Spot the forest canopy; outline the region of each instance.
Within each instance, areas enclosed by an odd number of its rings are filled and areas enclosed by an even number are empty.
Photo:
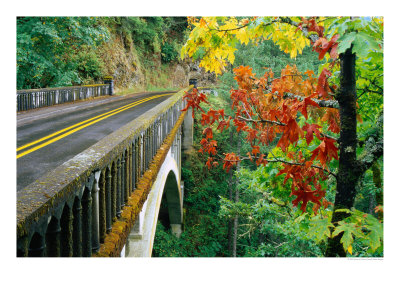
[[[276,214],[271,220],[285,225],[298,235],[305,231],[305,240],[311,239],[318,250],[311,251],[312,255],[336,256],[357,255],[383,255],[383,40],[383,19],[378,17],[369,18],[361,17],[203,17],[189,19],[192,29],[188,39],[181,51],[182,58],[186,56],[198,61],[200,67],[221,76],[221,81],[231,84],[222,91],[227,95],[228,106],[223,107],[196,90],[186,95],[187,106],[197,110],[203,127],[199,151],[203,155],[208,169],[223,167],[228,173],[236,169],[236,197],[232,189],[233,180],[231,175],[229,197],[221,196],[220,213],[233,223],[228,229],[228,240],[233,233],[233,246],[229,245],[234,257],[237,253],[237,240],[242,237],[245,253],[254,248],[257,254],[271,254],[268,247],[275,242],[277,248],[290,243],[288,236],[278,238],[266,228],[271,219],[267,216]],[[291,58],[299,58],[306,53],[308,65],[302,60],[282,66],[285,54],[274,56],[274,49],[264,55],[265,65],[253,54],[267,45],[286,54]],[[246,171],[256,177],[248,183],[261,200],[246,201],[240,196],[250,191],[239,184],[246,181]],[[237,149],[228,149],[216,136],[230,130],[231,141],[236,140]],[[247,229],[238,235],[239,225]],[[316,59],[310,59],[309,47]],[[242,65],[235,64],[237,57]]]

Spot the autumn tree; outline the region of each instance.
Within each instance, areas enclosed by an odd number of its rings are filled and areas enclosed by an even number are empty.
[[[361,236],[367,239],[372,249],[378,248],[382,241],[382,223],[366,214],[361,214],[353,210],[357,184],[364,173],[374,165],[383,155],[383,20],[379,18],[314,18],[262,17],[252,18],[204,17],[199,19],[189,18],[193,28],[186,44],[182,50],[182,54],[200,60],[200,67],[220,75],[229,64],[234,62],[237,43],[256,43],[264,39],[271,40],[292,57],[296,57],[306,46],[311,46],[321,61],[320,71],[317,77],[312,71],[299,72],[295,66],[288,66],[277,76],[267,66],[264,76],[257,77],[249,67],[242,66],[234,70],[239,89],[231,89],[233,115],[227,116],[224,110],[212,107],[205,111],[199,104],[207,101],[205,96],[195,89],[186,95],[187,107],[202,110],[202,123],[205,127],[201,151],[210,154],[206,164],[209,168],[218,163],[217,143],[213,137],[214,133],[213,124],[217,124],[215,129],[222,131],[233,125],[238,132],[244,132],[252,150],[245,157],[234,152],[222,155],[223,167],[228,171],[242,160],[250,160],[259,165],[274,163],[282,165],[278,175],[285,174],[285,182],[290,183],[292,203],[304,212],[311,208],[314,214],[333,205],[333,214],[325,215],[323,235],[329,238],[325,256],[345,256],[347,252],[351,253],[353,236]],[[336,181],[336,194],[333,204],[325,199],[327,182]],[[357,128],[362,126],[363,119],[368,120],[369,128],[357,137]],[[375,210],[382,211],[384,206],[380,205]],[[272,152],[268,150],[271,145],[276,147]]]

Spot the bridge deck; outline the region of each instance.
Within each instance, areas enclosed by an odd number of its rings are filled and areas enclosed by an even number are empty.
[[[20,190],[43,175],[81,152],[97,142],[101,139],[144,113],[169,97],[171,92],[159,92],[157,93],[144,93],[122,97],[110,97],[100,100],[84,101],[77,103],[61,105],[19,113],[17,117],[17,150],[17,155],[21,155],[17,160],[17,190]],[[44,140],[40,140],[58,132],[59,133]],[[36,143],[24,148],[23,147],[31,143]]]

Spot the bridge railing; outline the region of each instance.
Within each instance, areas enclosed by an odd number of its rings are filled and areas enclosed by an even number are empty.
[[[22,111],[49,106],[95,97],[106,95],[110,95],[111,85],[109,84],[100,84],[79,86],[65,87],[41,89],[17,90],[17,111]]]
[[[91,256],[96,253],[115,222],[120,218],[122,209],[127,203],[128,197],[137,187],[137,183],[149,166],[152,159],[177,121],[184,106],[182,98],[187,87],[133,121],[113,133],[86,150],[42,177],[17,193],[17,256]]]

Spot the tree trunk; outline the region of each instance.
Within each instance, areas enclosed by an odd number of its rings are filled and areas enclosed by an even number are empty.
[[[233,256],[233,219],[229,219],[228,222],[228,250],[231,256]],[[232,167],[229,171],[228,189],[229,195],[229,200],[232,201],[233,201],[233,187],[232,189],[233,183],[233,174]],[[233,143],[233,127],[231,127],[230,130],[230,145],[234,144]]]
[[[237,214],[234,218],[233,227],[233,235],[232,252],[232,256],[235,257],[237,256],[237,239],[238,221],[238,217]],[[238,189],[239,183],[239,177],[237,174],[236,179],[236,184],[235,199],[235,203],[239,203],[239,187]],[[241,141],[240,136],[240,131],[238,134],[237,150],[237,154],[240,156]],[[237,166],[236,170],[239,171],[240,169],[240,159],[237,164]]]
[[[345,53],[340,55],[340,66],[341,70],[340,79],[340,87],[336,96],[339,103],[340,125],[340,131],[339,148],[340,152],[339,161],[339,165],[337,177],[337,189],[335,199],[334,209],[332,217],[332,223],[336,226],[338,222],[348,217],[347,213],[335,211],[338,209],[352,209],[356,193],[356,184],[362,172],[358,170],[356,153],[357,145],[357,140],[356,99],[356,91],[355,68],[356,56],[349,48]],[[328,240],[328,246],[325,255],[329,257],[346,256],[346,253],[340,241],[343,234],[340,234],[335,237]]]

